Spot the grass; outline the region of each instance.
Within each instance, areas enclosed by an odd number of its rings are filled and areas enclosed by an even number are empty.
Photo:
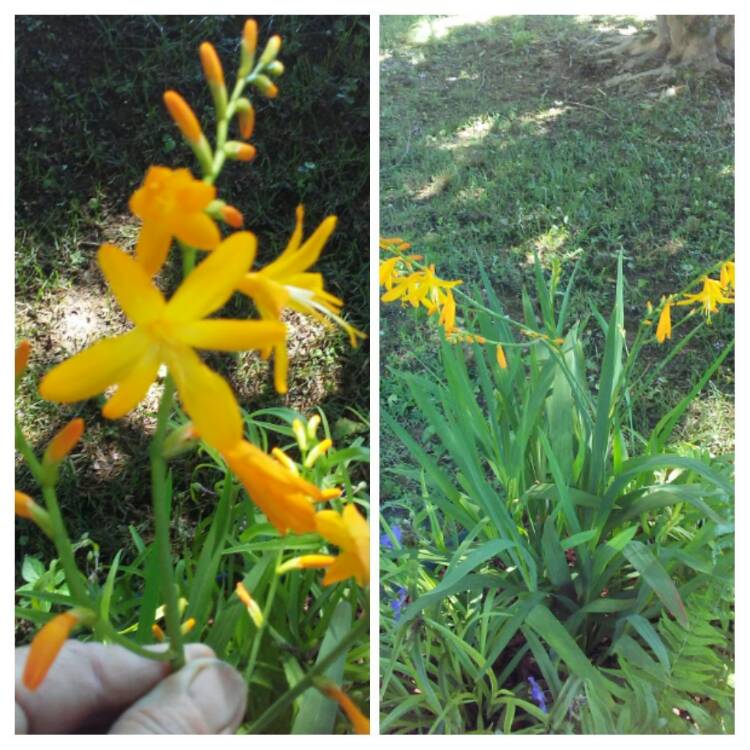
[[[613,69],[595,66],[593,53],[620,38],[620,29],[643,26],[643,20],[623,17],[528,16],[477,20],[413,16],[381,18],[381,234],[402,236],[435,264],[442,278],[459,278],[472,288],[478,281],[476,258],[481,258],[508,310],[520,315],[521,286],[531,284],[531,260],[536,250],[547,269],[555,258],[569,274],[577,258],[583,259],[571,308],[571,319],[590,313],[592,304],[607,314],[613,301],[616,254],[624,250],[627,293],[626,327],[631,338],[647,301],[681,289],[703,269],[734,254],[733,90],[724,78],[683,76],[677,83],[604,90]],[[381,403],[419,439],[424,429],[402,382],[389,376],[389,367],[426,372],[435,363],[437,328],[392,305],[381,306]],[[652,426],[658,414],[679,401],[733,332],[733,315],[726,313],[660,376],[641,401],[636,428]],[[733,361],[727,361],[680,426],[680,439],[705,444],[715,453],[733,450]],[[382,508],[411,496],[419,489],[386,470],[410,459],[395,440],[382,441]],[[655,364],[665,353],[657,349],[651,353]],[[589,362],[592,377],[596,376],[596,362]]]
[[[16,405],[24,428],[40,451],[57,428],[72,416],[84,416],[88,427],[82,445],[61,479],[60,496],[73,539],[90,532],[105,560],[130,542],[129,524],[150,535],[148,471],[145,446],[154,422],[155,398],[151,398],[130,417],[113,425],[100,418],[95,401],[64,407],[40,402],[34,394],[35,383],[50,366],[103,335],[115,334],[125,323],[107,293],[93,258],[103,240],[132,248],[139,224],[128,212],[127,201],[151,163],[198,168],[161,102],[164,89],[175,88],[186,97],[204,123],[211,123],[211,101],[198,58],[198,45],[207,38],[216,45],[230,83],[239,57],[239,41],[245,16],[16,16],[16,337],[32,340],[32,361]],[[329,213],[339,216],[338,227],[315,270],[322,272],[328,289],[346,301],[346,317],[359,328],[368,328],[369,166],[369,30],[367,17],[277,16],[259,19],[261,44],[274,32],[284,39],[280,57],[286,65],[277,100],[253,99],[258,114],[254,142],[260,154],[253,164],[229,163],[219,181],[220,196],[240,209],[260,241],[258,261],[263,264],[283,250],[292,229],[296,204],[305,203],[308,234]],[[339,331],[319,328],[294,316],[289,391],[282,403],[309,414],[314,407],[322,407],[332,424],[361,423],[368,406],[368,343],[353,351]],[[248,411],[278,404],[267,365],[255,355],[239,355],[225,371]],[[190,539],[192,527],[213,503],[210,493],[200,493],[201,468],[185,461],[175,470],[178,502],[175,525],[176,541]],[[45,539],[19,523],[17,554],[53,554]],[[17,464],[17,488],[32,489],[28,473]],[[235,301],[229,313],[247,316],[250,308]],[[167,270],[166,285],[176,280],[175,266]]]

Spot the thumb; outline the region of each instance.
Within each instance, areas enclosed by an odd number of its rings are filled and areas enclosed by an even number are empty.
[[[162,681],[151,691],[131,706],[110,728],[110,734],[234,734],[244,716],[247,696],[247,687],[240,674],[228,664],[215,658],[195,659],[177,672]]]

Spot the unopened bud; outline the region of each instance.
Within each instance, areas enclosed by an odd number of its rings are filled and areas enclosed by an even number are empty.
[[[292,429],[300,449],[304,451],[307,447],[307,435],[305,427],[300,419],[294,419],[292,423]]]
[[[312,440],[316,438],[316,433],[321,420],[321,419],[319,414],[315,414],[308,420],[307,427],[307,436]]]
[[[251,104],[248,100],[244,99],[248,106],[242,108],[238,107],[238,121],[241,137],[245,140],[249,140],[253,134],[255,122],[255,111]]]
[[[242,44],[248,54],[252,57],[255,53],[257,47],[258,27],[257,22],[253,19],[248,19],[245,24],[243,31],[243,35]]]
[[[335,556],[320,554],[312,554],[291,558],[276,568],[277,575],[282,575],[292,570],[311,569],[326,568],[331,566],[336,560]]]
[[[299,472],[295,463],[284,451],[277,447],[274,447],[271,452],[274,458],[280,463],[289,471],[296,476]]]
[[[283,63],[279,60],[275,60],[266,67],[266,72],[271,76],[278,77],[284,74],[285,68]]]
[[[48,445],[43,458],[43,463],[47,465],[56,464],[60,463],[72,450],[81,438],[84,430],[84,423],[83,419],[77,418],[72,420],[55,435]]]
[[[225,146],[225,152],[228,157],[240,161],[248,162],[253,160],[257,154],[256,148],[250,144],[234,141],[229,141]]]
[[[201,62],[207,82],[224,86],[224,78],[222,66],[216,50],[210,42],[204,42],[200,46],[199,51]]]
[[[30,353],[30,344],[28,340],[23,340],[18,345],[15,352],[15,377],[18,378],[23,373],[27,366]]]
[[[180,94],[172,90],[168,90],[164,95],[164,102],[172,118],[179,128],[186,139],[192,144],[196,145],[200,142],[202,135],[202,131],[197,118],[191,108]]]
[[[236,208],[230,205],[224,205],[220,210],[221,217],[224,222],[233,228],[238,229],[242,228],[244,221],[243,214]]]
[[[186,635],[195,628],[196,622],[195,618],[191,617],[182,624],[180,629],[182,635]]]
[[[307,456],[304,463],[306,468],[312,468],[316,461],[332,447],[332,439],[327,438],[316,445]]]
[[[198,436],[193,426],[192,422],[187,422],[167,436],[162,447],[162,457],[166,459],[170,459],[192,450],[197,444],[199,440]]]
[[[278,55],[281,48],[282,40],[279,35],[273,35],[269,39],[263,52],[258,62],[258,66],[262,69],[274,61]]]
[[[331,488],[321,489],[321,500],[325,501],[335,499],[339,497],[343,494],[343,490],[340,488],[335,488]]]
[[[163,630],[158,624],[154,623],[151,627],[151,631],[154,636],[159,642],[163,642],[166,640],[166,636]]]
[[[278,88],[266,75],[258,75],[253,81],[256,87],[261,94],[269,98],[275,98],[278,94]]]
[[[236,594],[240,600],[245,606],[256,627],[260,629],[264,623],[264,617],[261,609],[257,602],[252,597],[249,592],[245,587],[242,582],[238,582],[236,586]]]
[[[52,538],[52,527],[50,518],[47,512],[40,506],[28,495],[22,492],[15,491],[15,514],[20,517],[33,521],[48,537]]]

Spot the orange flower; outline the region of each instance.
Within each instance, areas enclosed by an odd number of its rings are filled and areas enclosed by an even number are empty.
[[[349,502],[344,508],[341,514],[332,510],[324,510],[315,514],[315,522],[318,532],[327,540],[340,548],[340,553],[333,564],[329,567],[323,580],[323,585],[329,585],[353,576],[361,586],[369,584],[369,528],[367,520],[361,515],[353,503]]]
[[[67,423],[53,438],[48,445],[44,453],[43,462],[46,464],[55,464],[60,462],[71,452],[82,436],[84,429],[84,419],[76,418]]]
[[[349,719],[354,727],[356,734],[362,735],[366,735],[370,734],[370,725],[369,721],[350,698],[338,687],[332,684],[327,684],[322,687],[323,692],[330,698],[336,701]]]
[[[325,499],[322,492],[314,485],[295,475],[279,462],[249,442],[242,440],[233,449],[224,451],[223,455],[229,466],[242,483],[251,499],[263,512],[271,523],[282,533],[292,530],[297,533],[314,532],[316,527],[314,502],[319,502]]]
[[[23,683],[28,690],[35,691],[43,681],[67,638],[71,632],[82,620],[81,611],[74,609],[54,617],[43,626],[34,637],[26,662],[23,677]]]
[[[172,118],[177,125],[188,142],[195,145],[201,142],[202,134],[202,130],[197,118],[191,108],[180,94],[173,90],[169,90],[164,93],[163,98],[166,106]]]
[[[183,168],[175,170],[160,166],[151,166],[148,171],[142,184],[131,197],[129,206],[132,213],[144,221],[135,250],[136,259],[149,275],[153,275],[159,271],[165,260],[173,237],[201,250],[212,250],[220,243],[221,237],[217,225],[204,211],[215,198],[216,189],[202,181],[194,179],[189,170]]]
[[[200,45],[199,52],[201,61],[205,76],[209,84],[215,84],[220,86],[224,86],[224,78],[222,66],[220,60],[214,47],[210,42],[204,42]]]
[[[18,345],[15,352],[15,377],[18,378],[26,368],[30,353],[30,344],[28,340],[23,340]]]

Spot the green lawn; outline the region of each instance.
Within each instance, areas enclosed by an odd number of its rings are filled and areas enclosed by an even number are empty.
[[[570,317],[589,313],[591,302],[607,314],[613,298],[616,256],[623,250],[627,286],[626,328],[631,336],[648,301],[682,288],[704,268],[734,254],[733,90],[725,77],[694,78],[687,72],[681,81],[604,88],[613,67],[596,67],[593,53],[620,38],[620,30],[644,25],[639,19],[619,17],[531,16],[460,22],[446,17],[382,17],[381,22],[381,234],[403,236],[436,267],[442,278],[460,278],[470,287],[478,281],[477,260],[481,258],[508,310],[519,314],[522,286],[529,283],[534,250],[548,269],[553,258],[560,259],[564,280],[578,258],[582,260]],[[421,426],[402,384],[387,375],[389,366],[420,371],[433,365],[437,332],[394,304],[381,306],[381,403],[419,435]],[[734,330],[731,311],[720,317],[678,357],[640,402],[638,427],[650,426],[666,407],[678,402]],[[726,361],[680,426],[682,437],[719,453],[733,449],[733,361]],[[387,469],[405,458],[396,441],[384,440],[381,454],[383,502],[403,496],[403,480],[388,476]],[[655,363],[664,351],[651,352]]]

